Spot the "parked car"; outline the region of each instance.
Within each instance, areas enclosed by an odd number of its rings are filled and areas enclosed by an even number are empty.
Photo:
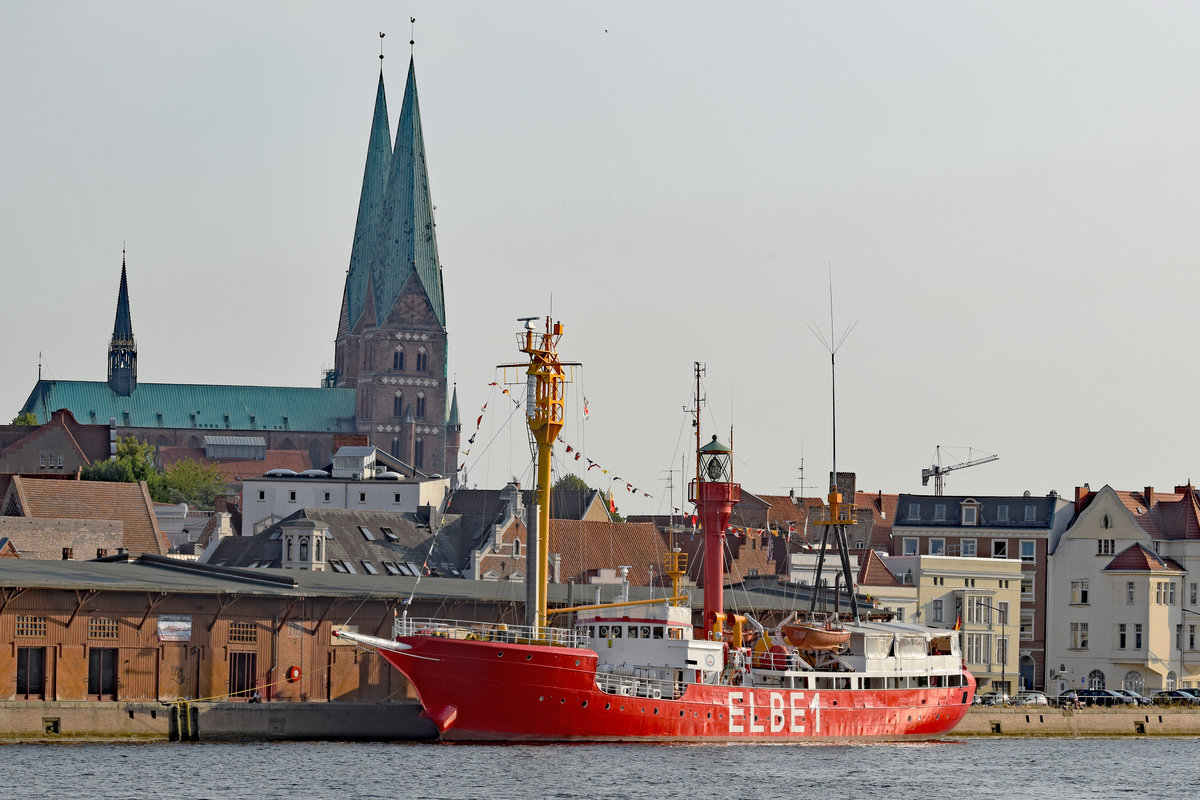
[[[1151,699],[1135,691],[1122,689],[1121,688],[1113,691],[1124,696],[1132,699],[1134,704],[1141,706],[1146,706],[1151,705]]]
[[[1200,705],[1200,698],[1188,692],[1180,690],[1162,690],[1154,693],[1152,700],[1155,705],[1187,705],[1191,706]]]
[[[1080,702],[1087,706],[1104,706],[1108,707],[1134,705],[1134,700],[1114,691],[1105,689],[1084,689],[1077,692]]]
[[[987,706],[1001,706],[1006,704],[1009,699],[1007,695],[997,692],[985,692],[987,693],[977,694],[972,704]]]
[[[1013,705],[1022,706],[1049,706],[1049,700],[1043,692],[1035,691],[1025,691],[1017,694],[1011,701]]]

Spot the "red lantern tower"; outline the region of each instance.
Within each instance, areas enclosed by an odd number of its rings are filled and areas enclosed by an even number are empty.
[[[704,606],[703,627],[709,639],[722,639],[725,618],[723,596],[724,562],[724,536],[733,505],[740,500],[740,485],[732,481],[732,450],[720,443],[715,435],[709,443],[697,449],[698,467],[697,479],[689,485],[689,499],[698,507],[704,538]]]

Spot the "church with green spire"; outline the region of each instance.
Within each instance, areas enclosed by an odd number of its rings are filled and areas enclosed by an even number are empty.
[[[43,423],[58,409],[67,409],[80,423],[111,424],[120,436],[133,435],[163,447],[201,448],[215,434],[262,438],[267,449],[305,450],[314,466],[327,463],[338,444],[370,442],[423,474],[456,475],[460,434],[456,393],[448,383],[448,342],[444,296],[414,66],[410,59],[403,102],[394,141],[390,131],[384,82],[380,71],[357,218],[336,333],[334,367],[321,387],[276,387],[146,383],[138,380],[126,264],[123,256],[115,322],[108,354],[107,381],[39,380],[22,408]]]

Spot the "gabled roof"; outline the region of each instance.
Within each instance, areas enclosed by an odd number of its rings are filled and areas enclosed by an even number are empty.
[[[415,62],[410,59],[404,99],[398,125],[383,209],[378,247],[372,259],[371,278],[373,285],[375,312],[378,322],[386,319],[397,299],[414,276],[427,297],[434,316],[444,329],[446,322],[442,286],[441,266],[439,262],[415,74]]]
[[[666,546],[653,523],[618,523],[557,519],[551,519],[549,548],[551,553],[561,555],[560,570],[563,582],[572,576],[579,583],[584,583],[601,569],[613,569],[623,565],[631,566],[629,578],[632,585],[647,585],[650,577],[649,566],[654,565],[656,579],[662,574]]]
[[[860,566],[857,582],[860,586],[878,586],[899,587],[903,585],[886,566],[879,555],[872,549],[867,549]]]
[[[291,387],[139,383],[129,396],[117,396],[105,381],[39,380],[20,412],[32,412],[42,424],[58,409],[68,409],[76,420],[94,424],[108,424],[111,418],[121,427],[246,431],[257,430],[289,430],[311,432],[354,432],[355,428],[356,393],[354,389]]]
[[[381,68],[369,140],[354,237],[344,292],[343,305],[338,334],[340,339],[357,325],[364,311],[368,288],[372,253],[379,239],[383,206],[391,164],[391,139],[383,76]]]
[[[446,508],[448,512],[466,516],[479,517],[483,525],[498,522],[505,511],[506,503],[503,497],[504,489],[475,489],[459,488],[452,495]],[[591,488],[585,490],[563,489],[551,491],[550,513],[551,519],[563,519],[582,520],[593,504],[601,501],[599,491]],[[533,490],[521,490],[523,504],[527,509],[533,505]]]
[[[1108,571],[1139,571],[1158,572],[1162,571],[1183,572],[1183,568],[1171,559],[1164,559],[1139,543],[1130,546],[1115,557],[1103,570]]]
[[[149,493],[144,483],[129,483],[28,478],[19,476],[13,478],[8,496],[15,495],[20,508],[20,516],[48,519],[99,519],[121,521],[123,528],[122,544],[132,552],[163,555],[169,552],[169,543],[158,527]]]
[[[32,445],[46,437],[60,434],[64,437],[69,448],[84,464],[109,456],[109,429],[107,425],[80,425],[68,410],[62,409],[53,413],[48,421],[38,426],[0,426],[0,459]]]
[[[434,541],[429,522],[419,515],[404,512],[305,508],[251,537],[223,537],[205,560],[215,566],[241,567],[256,566],[277,568],[281,566],[282,552],[279,535],[290,523],[303,518],[326,524],[329,533],[325,553],[325,564],[336,561],[351,565],[356,574],[390,574],[383,562],[428,566],[434,573],[449,577],[464,566],[467,558],[459,528],[458,516],[446,515]]]
[[[869,540],[866,544],[867,549],[877,549],[886,552],[891,550],[892,528],[899,504],[900,495],[866,492],[856,492],[854,500],[855,507],[861,511],[857,516],[861,519],[867,515],[863,511],[870,512],[870,525]]]

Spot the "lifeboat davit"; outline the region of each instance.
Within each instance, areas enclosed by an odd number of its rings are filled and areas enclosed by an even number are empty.
[[[850,631],[840,627],[810,625],[793,622],[782,625],[782,632],[785,639],[792,645],[803,650],[837,650],[850,639]]]

